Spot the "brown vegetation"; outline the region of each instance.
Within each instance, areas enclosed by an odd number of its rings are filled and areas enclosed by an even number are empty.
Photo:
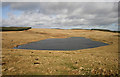
[[[1,32],[2,34],[2,61],[3,65],[2,70],[3,75],[102,75],[114,75],[118,74],[118,33],[106,32],[102,31],[86,30],[68,30],[48,29],[30,29],[32,30],[22,31],[17,31],[5,32]],[[66,38],[68,37],[84,37],[89,38],[93,40],[99,41],[110,44],[110,45],[87,49],[70,51],[61,51],[43,50],[33,50],[17,49],[13,49],[15,46],[41,40],[51,38]]]

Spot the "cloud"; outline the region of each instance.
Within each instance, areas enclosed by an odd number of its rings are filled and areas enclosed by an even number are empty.
[[[7,2],[3,3],[3,7],[8,6],[10,6],[11,9],[16,11],[18,10],[23,12],[21,15],[17,16],[13,14],[9,14],[9,18],[7,19],[3,19],[3,26],[10,26],[8,25],[17,26],[24,26],[41,27],[68,27],[73,26],[71,27],[82,26],[96,26],[94,25],[101,26],[105,26],[115,24],[117,24],[118,14],[118,3],[116,2],[10,2],[6,3]]]
[[[118,2],[120,0],[4,0],[1,2]]]

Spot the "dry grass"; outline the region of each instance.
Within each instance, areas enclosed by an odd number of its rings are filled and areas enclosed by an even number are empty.
[[[26,31],[2,32],[2,58],[3,64],[2,71],[3,75],[75,75],[98,75],[102,74],[103,75],[114,75],[118,74],[118,33],[107,32],[90,30],[67,30],[49,29],[33,29]],[[94,40],[104,42],[110,44],[110,45],[94,48],[78,50],[70,51],[61,51],[43,50],[33,50],[15,49],[11,49],[14,47],[18,45],[25,44],[30,42],[37,41],[50,38],[66,38],[68,37],[83,37],[90,38]]]

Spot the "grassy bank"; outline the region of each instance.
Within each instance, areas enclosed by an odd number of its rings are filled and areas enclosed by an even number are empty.
[[[31,29],[31,27],[0,27],[0,31],[21,31]]]

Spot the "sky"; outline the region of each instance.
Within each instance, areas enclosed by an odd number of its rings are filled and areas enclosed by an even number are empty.
[[[94,29],[92,28],[99,29],[105,29],[114,30],[118,30],[118,3],[116,2],[2,2],[2,26],[20,26],[25,27],[29,26],[35,28],[53,28],[70,29],[76,28],[85,29]]]

